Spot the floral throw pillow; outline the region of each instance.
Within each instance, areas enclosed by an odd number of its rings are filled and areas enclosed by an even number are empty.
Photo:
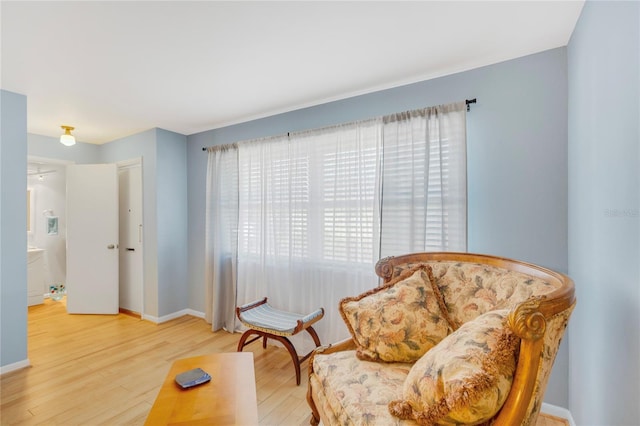
[[[406,420],[412,419],[423,425],[450,425],[465,424],[476,425],[487,421],[496,415],[504,403],[510,390],[515,372],[520,340],[505,323],[509,310],[501,310],[488,312],[465,324],[448,336],[413,365],[404,383],[402,400],[392,401],[389,405],[389,411],[393,415]]]
[[[432,277],[431,266],[421,265],[404,273],[384,286],[373,289],[356,297],[346,298],[340,302],[340,312],[355,342],[357,349],[356,355],[362,360],[392,362],[414,362],[449,334],[452,329],[441,294]]]

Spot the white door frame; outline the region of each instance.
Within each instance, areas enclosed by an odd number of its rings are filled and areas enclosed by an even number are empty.
[[[142,210],[142,230],[141,228],[142,236],[142,264],[141,266],[142,284],[140,289],[141,293],[141,310],[140,315],[142,320],[145,315],[145,280],[144,276],[145,268],[145,251],[146,253],[145,245],[144,230],[145,226],[144,215],[144,176],[143,157],[138,157],[130,159],[116,162],[118,172],[122,169],[137,167],[140,167],[141,171],[141,198],[140,203]]]

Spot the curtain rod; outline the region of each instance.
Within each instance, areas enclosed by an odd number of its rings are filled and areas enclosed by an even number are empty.
[[[224,150],[232,148],[237,147],[237,143],[233,142],[235,143],[221,144],[223,145],[216,145],[208,147],[202,147],[202,151],[207,151],[209,148],[218,149]]]
[[[467,108],[467,112],[471,111],[470,110],[470,104],[475,104],[476,102],[476,98],[475,98],[468,100],[470,99],[465,100],[465,101]]]
[[[477,99],[475,98],[471,99],[469,99],[465,100],[466,105],[467,107],[467,111],[470,111],[470,105],[473,104],[477,103]],[[207,151],[208,148],[206,147],[202,147],[202,151]],[[289,132],[287,132],[287,136],[289,136]]]

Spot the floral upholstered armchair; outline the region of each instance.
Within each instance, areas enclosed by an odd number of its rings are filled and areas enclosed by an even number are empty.
[[[376,266],[376,272],[383,280],[383,285],[358,296],[342,299],[339,309],[352,337],[342,342],[316,349],[310,360],[307,399],[312,411],[311,424],[338,425],[463,425],[535,425],[551,369],[562,337],[575,303],[573,281],[565,275],[528,263],[487,255],[443,252],[439,253],[419,253],[381,259]]]

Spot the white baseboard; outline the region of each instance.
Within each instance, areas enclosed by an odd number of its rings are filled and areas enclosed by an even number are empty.
[[[141,318],[142,320],[146,320],[157,324],[158,322],[159,324],[159,318],[157,317],[145,314],[141,314]]]
[[[186,315],[189,315],[200,318],[204,318],[204,313],[190,309],[183,309],[183,310],[159,317],[143,314],[142,319],[150,321],[158,324],[166,322]]]
[[[29,360],[27,357],[27,359],[0,367],[0,375],[24,368],[32,366],[31,365]]]
[[[205,314],[204,312],[196,311],[191,309],[187,309],[187,315],[190,315],[199,318],[203,319],[205,318]]]
[[[541,407],[541,412],[547,414],[565,419],[568,421],[570,426],[576,426],[576,425],[569,410],[565,408],[546,403],[543,403]]]

